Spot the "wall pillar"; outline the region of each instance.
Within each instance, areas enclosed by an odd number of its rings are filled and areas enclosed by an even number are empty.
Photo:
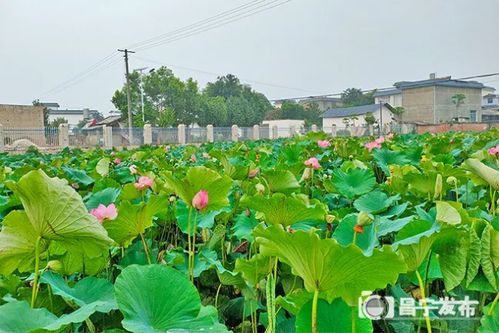
[[[313,124],[311,127],[311,131],[313,132],[317,132],[318,130],[317,125]]]
[[[214,129],[213,125],[207,125],[207,142],[211,142],[210,143],[214,142]]]
[[[253,140],[259,140],[260,138],[260,129],[259,125],[254,125],[253,127],[253,131],[252,136]]]
[[[182,145],[184,145],[186,142],[186,126],[183,124],[179,124],[178,127],[178,143]]]
[[[4,125],[0,124],[0,152],[4,152],[5,148],[4,142],[5,143],[4,139],[4,135],[3,126]]]
[[[152,144],[152,128],[151,124],[146,124],[144,125],[143,134],[144,144],[148,145]]]
[[[403,123],[402,125],[401,123],[401,134],[408,134],[409,130],[408,132],[408,128],[407,124]]]
[[[63,123],[58,126],[58,130],[59,146],[63,148],[65,148],[69,146],[69,126],[67,123]]]
[[[231,130],[231,140],[235,142],[237,142],[239,138],[239,134],[238,127],[237,125],[232,125]]]
[[[270,138],[273,139],[277,139],[278,137],[278,127],[276,126],[272,126]]]
[[[332,125],[331,135],[334,137],[338,136],[337,135],[337,129],[335,124]]]
[[[374,134],[374,128],[372,124],[369,124],[368,126],[369,136],[373,136]]]
[[[102,128],[103,132],[103,136],[104,146],[106,148],[112,148],[113,146],[113,140],[112,127],[108,127],[105,125],[104,124]]]

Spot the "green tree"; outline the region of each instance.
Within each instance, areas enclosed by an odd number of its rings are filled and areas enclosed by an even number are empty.
[[[341,95],[342,102],[344,107],[348,107],[365,105],[374,104],[374,91],[367,93],[363,93],[361,89],[355,88],[349,88],[344,91]]]
[[[211,97],[221,96],[227,99],[231,97],[241,96],[243,88],[238,78],[232,74],[228,74],[224,76],[219,76],[215,82],[208,82],[204,92]]]
[[[365,122],[369,125],[372,125],[376,123],[377,122],[375,117],[374,117],[373,113],[369,112],[365,114],[364,118]]]
[[[316,103],[309,103],[305,108],[304,116],[305,124],[306,127],[310,127],[312,125],[319,125],[322,123],[321,114],[323,113],[320,109],[318,104]]]
[[[228,119],[230,123],[240,126],[245,127],[254,125],[253,119],[255,118],[253,112],[254,111],[251,104],[245,98],[233,96],[228,98],[226,102],[227,108]]]
[[[66,119],[62,117],[58,117],[51,122],[49,124],[50,127],[57,127],[62,124],[66,124],[68,123],[67,119]]]
[[[281,108],[282,114],[281,112],[282,119],[304,119],[305,117],[305,109],[302,105],[297,103],[294,101],[286,101],[282,103]]]
[[[211,97],[205,94],[202,94],[200,100],[200,111],[197,123],[201,126],[211,125],[216,126],[228,126],[227,119],[228,121],[228,115],[227,106],[223,97],[219,96],[215,97]]]
[[[466,98],[466,96],[464,94],[460,93],[453,95],[451,98],[453,102],[456,106],[456,108],[460,108],[458,107],[463,104]]]

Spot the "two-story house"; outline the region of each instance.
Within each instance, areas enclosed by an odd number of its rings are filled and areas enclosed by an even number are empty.
[[[443,122],[460,121],[480,121],[480,112],[482,104],[482,89],[484,86],[481,82],[473,81],[453,80],[451,77],[437,78],[432,74],[429,79],[417,81],[404,81],[395,83],[394,86],[401,91],[401,105],[404,110],[401,116],[401,121],[406,122],[436,124]]]

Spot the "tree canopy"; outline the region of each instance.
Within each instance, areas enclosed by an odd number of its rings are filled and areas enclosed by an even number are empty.
[[[374,91],[366,93],[363,93],[362,89],[354,88],[347,88],[341,95],[342,102],[344,107],[349,107],[365,105],[374,104]]]
[[[157,126],[165,127],[174,126],[182,123],[187,125],[196,124],[203,126],[210,124],[217,126],[227,126],[235,124],[241,126],[251,126],[259,123],[263,120],[265,115],[271,108],[270,101],[262,94],[255,91],[249,86],[241,84],[238,78],[231,74],[219,77],[215,82],[209,82],[203,92],[199,89],[198,82],[190,78],[184,81],[174,75],[172,71],[166,67],[162,67],[141,77],[137,71],[130,74],[131,100],[134,126],[143,126],[141,106],[141,81],[144,94],[144,121]],[[113,104],[121,112],[124,121],[128,120],[127,108],[126,85],[116,91],[112,99]]]

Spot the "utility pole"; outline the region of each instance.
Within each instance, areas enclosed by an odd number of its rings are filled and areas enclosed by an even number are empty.
[[[129,138],[129,143],[131,146],[133,137],[132,128],[132,121],[131,100],[130,86],[129,73],[128,53],[136,53],[133,51],[131,51],[127,49],[121,50],[123,49],[118,49],[119,52],[124,52],[125,66],[126,76],[127,96],[128,116]]]
[[[383,126],[382,107],[383,105],[381,99],[379,104],[380,106],[379,110],[380,116],[380,122],[378,130],[378,135],[381,136],[382,126]]]

